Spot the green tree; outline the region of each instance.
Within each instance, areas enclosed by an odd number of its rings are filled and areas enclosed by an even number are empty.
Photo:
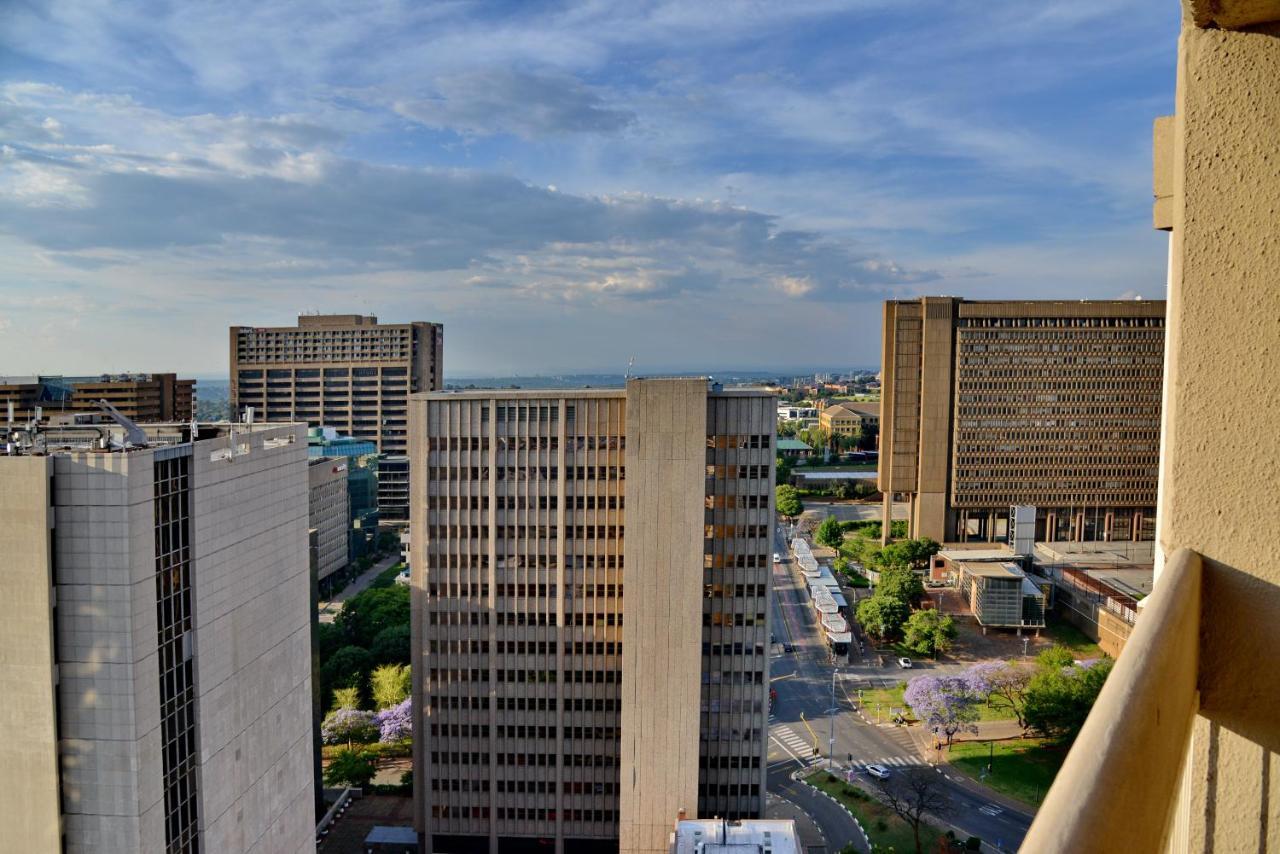
[[[345,644],[345,637],[341,628],[333,623],[319,623],[316,627],[316,633],[321,660],[325,660]]]
[[[779,485],[789,484],[793,466],[791,460],[780,455],[776,457],[775,476],[775,483]]]
[[[775,488],[775,506],[778,513],[784,517],[793,518],[799,516],[803,511],[803,503],[795,487],[788,485],[780,485]]]
[[[324,771],[324,781],[327,785],[361,787],[368,786],[376,773],[376,766],[371,754],[366,751],[344,748],[338,752]]]
[[[1041,670],[1050,670],[1059,671],[1074,664],[1074,656],[1068,648],[1060,645],[1053,645],[1037,654],[1036,663]]]
[[[777,432],[780,437],[787,438],[794,438],[802,427],[802,422],[794,420],[789,420],[778,423]]]
[[[368,651],[362,647],[350,645],[338,650],[323,663],[320,669],[323,696],[338,688],[354,688],[361,692],[367,682],[368,674],[372,667],[372,659]]]
[[[336,710],[346,708],[355,709],[359,707],[359,689],[352,687],[334,689],[333,694],[334,702],[332,708]]]
[[[908,605],[896,598],[877,594],[860,602],[856,610],[857,620],[867,632],[882,639],[890,639],[898,634],[908,615]]]
[[[1026,691],[1025,717],[1028,728],[1048,738],[1054,738],[1068,744],[1073,741],[1083,724],[1113,666],[1112,659],[1104,658],[1094,663],[1063,668],[1051,667],[1042,670],[1033,677]]]
[[[376,709],[380,710],[396,706],[409,696],[411,688],[411,675],[409,666],[396,664],[385,664],[374,669],[370,677],[371,695]]]
[[[410,660],[411,626],[407,625],[396,625],[385,628],[376,635],[369,649],[375,665],[380,664],[408,664]]]
[[[939,652],[944,652],[950,649],[957,633],[953,618],[942,615],[935,609],[924,609],[911,614],[904,625],[904,644],[919,655],[935,655]]]
[[[827,516],[816,530],[815,538],[818,542],[834,549],[839,549],[844,540],[843,526],[835,516]]]
[[[920,576],[910,569],[904,566],[889,566],[880,570],[880,576],[876,586],[876,595],[897,599],[905,605],[909,606],[918,601],[924,594],[924,586]],[[891,546],[882,551],[888,551]]]
[[[349,643],[368,649],[379,632],[388,627],[398,625],[408,625],[410,621],[410,595],[408,585],[394,585],[390,587],[366,590],[346,601],[335,622],[343,631]]]

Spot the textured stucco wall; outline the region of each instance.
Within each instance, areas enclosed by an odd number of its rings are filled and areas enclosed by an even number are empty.
[[[0,553],[0,597],[7,609],[0,627],[0,721],[7,736],[0,748],[0,782],[6,795],[0,799],[0,848],[36,852],[59,852],[59,784],[53,660],[53,635],[51,606],[50,525],[51,518],[50,465],[48,457],[17,457],[0,459]]]
[[[1280,486],[1280,250],[1280,25],[1274,23],[1246,32],[1198,28],[1187,21],[1180,41],[1173,159],[1174,182],[1169,307],[1167,401],[1161,489],[1161,547],[1167,555],[1179,546],[1194,549],[1206,557],[1201,628],[1200,717],[1194,730],[1189,778],[1190,804],[1181,817],[1191,850],[1267,850],[1280,848],[1280,750],[1280,671],[1268,665],[1280,643],[1280,530],[1276,517]]]

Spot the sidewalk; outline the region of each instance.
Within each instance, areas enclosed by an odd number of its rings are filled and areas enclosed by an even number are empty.
[[[320,623],[329,623],[333,622],[345,601],[368,588],[380,573],[388,569],[400,561],[399,553],[393,553],[372,566],[339,592],[330,600],[320,602],[318,607]]]

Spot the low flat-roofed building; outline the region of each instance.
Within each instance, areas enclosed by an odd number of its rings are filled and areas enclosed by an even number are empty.
[[[720,819],[678,820],[670,838],[669,854],[800,854],[800,845],[793,820],[755,820],[731,821]]]
[[[1151,593],[1154,576],[1154,551],[1151,543],[1071,543],[1038,544],[1033,558],[1036,570],[1054,583],[1054,609],[1097,643],[1107,655],[1118,657],[1133,629],[1139,613],[1138,603]]]
[[[972,613],[984,628],[996,627],[1007,628],[1041,628],[1045,625],[1046,591],[1032,581],[1018,564],[1012,561],[974,561],[958,561],[956,565],[959,579],[958,587],[968,601]]]
[[[814,449],[806,443],[800,440],[791,438],[779,438],[776,443],[776,449],[779,456],[791,459],[805,459],[813,455]]]

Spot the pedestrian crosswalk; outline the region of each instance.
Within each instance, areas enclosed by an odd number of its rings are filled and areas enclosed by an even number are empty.
[[[856,771],[860,771],[868,765],[877,765],[888,767],[922,766],[928,764],[918,756],[893,756],[855,761],[851,767]]]
[[[993,804],[988,804],[978,808],[980,812],[988,815],[994,817],[999,815],[1003,812],[1002,808]]]
[[[782,725],[771,727],[770,733],[772,739],[798,760],[807,764],[813,760],[813,744],[806,740],[789,727]]]

